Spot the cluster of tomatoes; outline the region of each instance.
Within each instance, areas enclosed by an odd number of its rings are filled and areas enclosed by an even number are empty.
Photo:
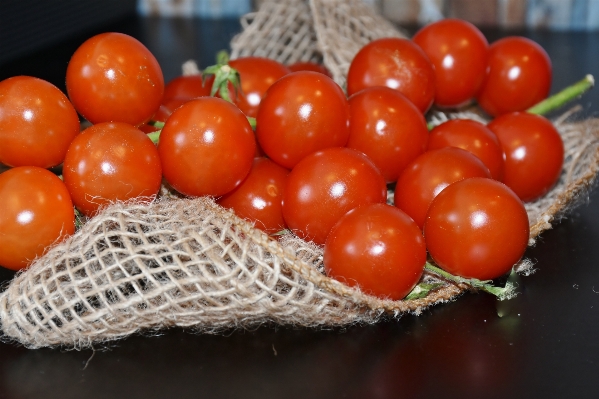
[[[106,203],[134,198],[155,198],[163,182],[185,196],[210,196],[271,235],[286,229],[300,237],[324,246],[324,264],[328,275],[382,297],[399,300],[409,293],[422,276],[428,253],[441,268],[467,278],[493,279],[506,273],[521,257],[528,243],[529,223],[523,203],[544,195],[558,179],[563,161],[563,143],[550,121],[524,111],[548,95],[552,68],[546,52],[534,42],[520,37],[508,37],[490,45],[474,25],[450,18],[425,26],[412,39],[386,38],[372,41],[358,52],[348,70],[346,94],[319,64],[301,63],[286,66],[269,59],[254,57],[237,58],[212,70],[212,75],[179,76],[165,86],[160,67],[150,52],[134,38],[118,33],[103,33],[84,42],[73,55],[66,72],[67,96],[46,81],[21,75],[0,82],[0,162],[12,168],[0,175],[0,265],[16,270],[25,267],[51,244],[74,232],[74,208],[90,218]],[[493,119],[488,125],[471,120],[452,120],[429,130],[424,116],[431,106],[455,108],[476,100]],[[160,129],[157,146],[145,134]],[[62,165],[62,180],[46,169]],[[92,125],[81,132],[78,114]],[[393,205],[388,205],[388,188],[393,189]]]

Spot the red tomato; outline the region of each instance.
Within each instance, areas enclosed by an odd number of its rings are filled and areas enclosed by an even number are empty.
[[[237,94],[236,104],[247,116],[256,117],[259,105],[268,88],[277,80],[291,72],[287,67],[277,61],[268,58],[260,57],[243,57],[228,61],[229,65],[239,72],[241,83],[241,93]]]
[[[430,132],[428,146],[428,150],[432,150],[450,146],[462,148],[470,152],[479,158],[489,170],[492,178],[501,181],[503,177],[504,161],[504,154],[498,139],[496,135],[485,125],[477,121],[466,119],[454,119],[443,123],[437,126]]]
[[[452,184],[444,189],[431,203],[424,226],[424,235],[429,254],[440,267],[455,275],[483,280],[495,279],[509,272],[513,265],[518,262],[526,250],[529,238],[529,222],[527,213],[522,202],[515,193],[502,183],[486,178],[470,178]]]
[[[282,212],[282,197],[289,171],[266,158],[254,158],[253,166],[245,180],[235,189],[218,200],[219,205],[228,208],[233,209],[237,216],[255,222],[255,226],[270,234],[275,233],[286,228]]]
[[[455,147],[445,147],[440,149],[428,151],[414,160],[402,173],[397,182],[394,193],[394,204],[409,215],[419,227],[423,228],[428,208],[435,197],[444,189],[452,183],[471,177],[491,177],[488,169],[481,160],[468,151]]]
[[[301,238],[310,240],[319,245],[324,244],[327,236],[333,225],[348,211],[360,205],[385,202],[387,193],[386,186],[384,179],[374,164],[363,153],[347,148],[329,148],[309,155],[297,164],[292,170],[288,177],[287,183],[283,196],[283,216],[289,228]]]
[[[407,98],[397,91],[386,87],[372,87],[363,90],[349,97],[350,111],[350,133],[347,147],[358,150],[366,154],[380,170],[387,182],[395,182],[404,168],[426,150],[429,135],[426,122],[422,114]]]
[[[495,116],[510,112],[526,110],[547,97],[549,93],[552,79],[552,70],[551,61],[548,55],[542,47],[532,40],[522,37],[513,36],[501,39],[491,44],[489,48],[488,68],[486,77],[481,90],[477,95],[477,99],[481,108],[491,115]]]
[[[396,38],[383,38],[372,41],[360,49],[350,64],[347,79],[347,91],[350,96],[365,88],[375,86],[386,86],[397,90],[406,96],[423,114],[429,109],[433,102],[435,95],[435,79],[433,66],[428,58],[421,48],[408,39]]]
[[[272,160],[284,167],[291,169],[304,157],[316,151],[331,147],[345,146],[349,136],[349,104],[341,88],[331,79],[322,74],[308,71],[293,72],[282,78],[270,87],[258,111],[256,133],[261,148]]]
[[[397,300],[404,298],[415,286],[422,275],[426,260],[426,248],[422,233],[413,220],[402,211],[387,204],[370,204],[353,209],[341,218],[333,227],[325,242],[323,262],[327,275],[351,286],[359,287],[363,292],[383,298]]]
[[[549,120],[541,116],[522,112],[503,114],[490,122],[488,126],[497,136],[505,154],[505,169],[503,181],[509,187],[524,201],[532,201],[547,193],[557,181],[561,173],[564,159],[564,145],[559,133]]]
[[[61,241],[65,238],[74,233],[74,211],[70,196],[64,184],[57,176],[45,169],[33,166],[24,166],[10,169],[0,174],[0,237],[0,265],[8,269],[17,270],[27,267],[34,259],[44,254],[48,247]]]
[[[84,130],[71,144],[68,150],[63,167],[63,178],[75,205],[84,215],[93,216],[100,207],[115,201],[122,201],[139,197],[155,197],[161,187],[161,167],[157,149],[148,137],[134,126],[124,123],[99,123]]]
[[[174,189],[185,195],[194,196],[208,195],[218,197],[231,191],[239,185],[248,174],[251,168],[256,150],[256,144],[253,131],[245,115],[234,105],[222,99],[214,97],[203,97],[187,102],[175,110],[167,120],[162,130],[158,146],[164,177]]]
[[[80,126],[78,115],[74,108],[67,98],[57,87],[46,81],[34,77],[24,76],[19,76],[6,79],[0,82],[0,163],[10,166],[24,166],[28,165],[46,168],[56,166],[62,163],[68,147],[70,143],[79,132]]]
[[[67,67],[66,78],[67,93],[75,108],[85,118],[92,123],[109,122],[123,122],[135,125],[139,125],[148,121],[160,106],[164,89],[164,81],[161,69],[156,59],[144,45],[134,38],[124,34],[111,32],[97,35],[84,42],[74,53]]]
[[[173,79],[166,84],[162,100],[162,105],[174,98],[177,98],[190,100],[198,97],[209,96],[211,92],[212,84],[214,77],[211,77],[204,82],[201,75],[190,75],[186,76],[179,76]]]
[[[411,40],[422,48],[429,58],[434,66],[435,70],[436,92],[434,101],[437,106],[444,107],[454,107],[462,105],[473,99],[481,86],[484,78],[487,66],[487,60],[488,42],[479,29],[467,21],[448,18],[431,23],[418,31]]]
[[[330,72],[324,65],[309,61],[304,62],[298,62],[288,65],[288,69],[292,72],[303,71],[309,71],[318,72],[324,74],[329,77],[333,77]]]

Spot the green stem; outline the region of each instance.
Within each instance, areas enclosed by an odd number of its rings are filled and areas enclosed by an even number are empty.
[[[162,130],[157,130],[157,131],[147,134],[147,135],[151,140],[154,144],[156,144],[158,143],[161,131]]]
[[[234,94],[237,95],[241,86],[239,72],[229,65],[228,66],[229,58],[227,51],[220,51],[217,55],[217,64],[208,67],[202,72],[203,80],[207,77],[205,76],[214,75],[214,81],[211,90],[211,96],[215,96],[217,94],[226,101],[233,102],[233,99],[229,87],[229,83],[233,88]]]
[[[509,299],[515,295],[513,284],[507,283],[505,287],[498,287],[493,285],[491,280],[487,280],[469,279],[453,275],[450,273],[428,262],[425,264],[425,270],[440,276],[445,279],[460,284],[467,284],[473,288],[481,290],[494,295],[500,300]]]
[[[540,115],[544,115],[552,111],[577,98],[594,86],[594,77],[588,73],[585,78],[569,86],[557,93],[540,102],[527,110],[527,112]]]

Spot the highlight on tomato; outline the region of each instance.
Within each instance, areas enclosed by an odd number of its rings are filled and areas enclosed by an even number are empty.
[[[422,276],[426,260],[426,247],[421,231],[411,218],[402,211],[387,204],[378,203],[360,206],[348,212],[332,227],[324,246],[323,262],[327,275],[350,286],[359,287],[363,292],[386,299],[397,300],[404,298],[414,287]]]

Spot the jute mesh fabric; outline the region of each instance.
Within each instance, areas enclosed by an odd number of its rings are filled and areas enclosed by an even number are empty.
[[[451,300],[470,288],[463,284],[454,284],[426,272],[422,280],[442,282],[443,286],[422,299],[394,301],[379,299],[323,275],[322,248],[289,234],[276,241],[208,198],[182,198],[166,194],[152,202],[142,201],[113,204],[88,221],[70,238],[54,246],[26,270],[17,274],[0,295],[0,321],[4,340],[17,342],[31,348],[54,346],[81,348],[99,345],[136,333],[172,327],[186,327],[202,333],[214,333],[239,328],[253,328],[263,324],[275,324],[314,327],[378,322],[381,318],[398,317],[408,312],[417,314],[429,306]],[[559,182],[544,198],[526,205],[531,226],[530,243],[574,206],[585,200],[599,169],[599,118],[569,123],[563,118],[555,121],[566,147],[565,163]],[[266,2],[264,8],[281,7],[279,14],[273,14],[273,18],[297,13],[300,7],[307,13],[319,4],[324,10],[336,1],[289,2]],[[287,43],[284,27],[293,26],[293,32],[324,31],[317,18],[301,13],[308,27],[302,30],[295,18],[283,18],[271,24],[282,29],[278,36]],[[429,118],[433,124],[454,117],[482,118],[475,112],[447,114],[434,111]],[[325,46],[313,40],[308,55],[342,47],[331,42]],[[530,270],[530,263],[524,260],[515,268],[525,273]],[[251,26],[252,22],[234,42],[234,46]],[[254,40],[261,41],[260,30],[256,30]],[[256,21],[261,19],[259,13],[247,18]],[[376,16],[364,15],[366,21]]]

